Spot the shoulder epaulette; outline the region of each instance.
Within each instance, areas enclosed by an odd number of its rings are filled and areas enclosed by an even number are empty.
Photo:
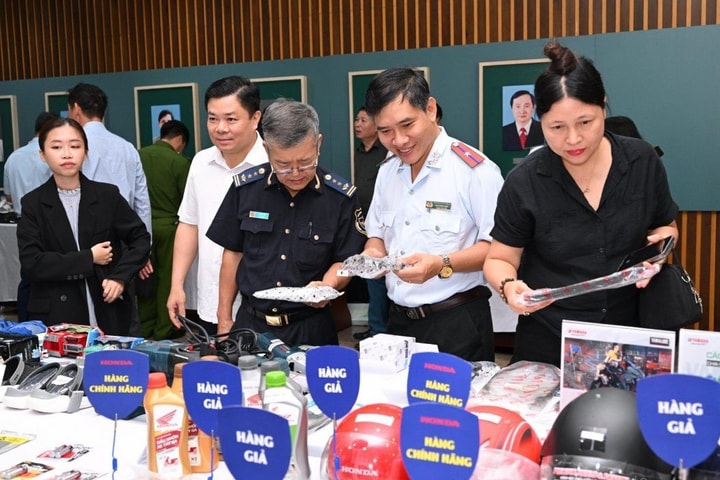
[[[268,170],[269,166],[266,164],[257,166],[244,171],[233,176],[233,182],[236,187],[240,187],[264,178],[265,174]]]
[[[353,196],[356,191],[356,187],[342,178],[331,173],[326,173],[323,177],[324,183],[329,187],[349,197]]]
[[[482,154],[473,149],[467,145],[461,142],[456,141],[451,144],[451,150],[457,155],[471,168],[475,167],[484,161],[486,157]]]

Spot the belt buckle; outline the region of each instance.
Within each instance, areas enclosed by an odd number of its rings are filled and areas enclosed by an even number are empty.
[[[422,307],[414,307],[416,308],[411,308],[406,310],[406,316],[411,319],[413,320],[417,320],[425,317],[424,311],[423,311]]]
[[[284,315],[265,315],[265,318],[267,325],[279,327],[284,325],[283,320]]]

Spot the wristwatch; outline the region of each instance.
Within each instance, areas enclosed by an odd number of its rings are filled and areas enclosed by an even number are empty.
[[[453,273],[453,268],[450,262],[448,255],[440,255],[443,261],[443,265],[438,275],[439,279],[446,279],[450,277]]]

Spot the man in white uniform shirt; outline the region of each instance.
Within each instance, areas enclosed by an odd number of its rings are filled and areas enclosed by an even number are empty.
[[[365,104],[367,111],[375,120],[380,141],[393,155],[380,167],[366,223],[368,239],[365,254],[381,257],[387,255],[398,258],[407,267],[387,273],[386,280],[391,306],[387,330],[390,334],[413,336],[420,342],[437,344],[440,351],[453,354],[470,361],[494,360],[494,341],[488,289],[481,270],[489,247],[497,196],[503,182],[499,168],[482,154],[448,135],[436,122],[437,105],[422,74],[408,68],[391,68],[375,77],[368,88]]]
[[[240,76],[231,76],[214,81],[208,88],[205,95],[205,106],[208,114],[207,125],[209,136],[214,146],[197,153],[192,161],[182,202],[178,211],[179,223],[175,238],[171,289],[167,304],[171,320],[180,328],[181,324],[176,315],[186,315],[186,295],[184,283],[193,262],[197,255],[198,267],[196,287],[198,321],[211,335],[217,333],[217,315],[220,267],[222,262],[223,248],[207,238],[206,233],[220,205],[232,182],[233,176],[251,167],[268,162],[267,154],[257,130],[261,115],[259,90],[247,79]],[[233,318],[240,304],[239,295],[233,306]]]

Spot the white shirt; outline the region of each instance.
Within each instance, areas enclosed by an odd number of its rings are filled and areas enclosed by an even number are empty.
[[[5,194],[11,196],[14,210],[21,217],[21,200],[24,195],[38,187],[47,181],[53,173],[41,158],[38,138],[34,137],[28,144],[15,150],[8,158],[4,167],[4,188]]]
[[[179,221],[198,227],[198,239],[197,278],[195,292],[187,292],[186,296],[190,299],[197,294],[197,311],[202,320],[212,323],[217,323],[217,311],[219,291],[219,278],[223,247],[210,240],[206,234],[231,184],[233,176],[249,168],[269,161],[261,138],[258,133],[255,143],[243,162],[233,168],[229,168],[220,150],[214,146],[197,153],[191,164],[183,197],[178,213]],[[238,295],[233,306],[233,318],[240,304],[240,298]],[[187,305],[192,305],[193,301],[188,301]],[[186,285],[192,285],[191,281]]]
[[[383,240],[389,256],[405,257],[413,253],[449,254],[469,247],[481,240],[489,241],[497,197],[503,182],[499,167],[487,158],[474,168],[470,168],[463,159],[451,150],[452,143],[457,142],[442,129],[414,182],[411,181],[410,166],[404,164],[394,155],[380,167],[366,223],[368,238],[375,237]],[[440,302],[455,294],[486,283],[482,271],[470,272],[456,272],[448,279],[431,278],[422,285],[408,284],[391,272],[386,277],[389,298],[398,305],[412,307]]]
[[[151,210],[146,179],[138,152],[133,145],[121,137],[107,130],[102,122],[92,121],[85,124],[83,128],[88,138],[88,151],[87,158],[83,164],[82,171],[91,180],[113,184],[119,188],[121,194],[144,223],[149,233],[152,233],[151,218]]]

